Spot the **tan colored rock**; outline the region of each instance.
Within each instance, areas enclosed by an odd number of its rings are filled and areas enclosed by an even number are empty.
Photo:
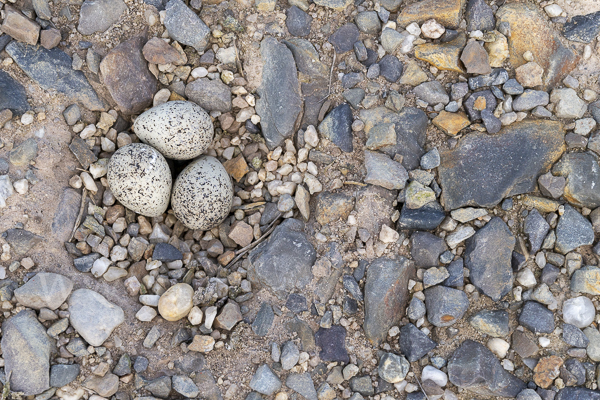
[[[343,10],[350,5],[353,4],[353,0],[315,0],[314,3],[320,6],[322,6],[330,8],[334,10],[339,11]]]
[[[253,238],[253,228],[244,221],[236,221],[231,227],[228,237],[241,247],[246,247],[252,242]]]
[[[541,358],[534,369],[534,376],[533,374],[534,381],[537,385],[543,388],[548,388],[553,382],[560,374],[560,368],[563,364],[563,360],[559,357],[555,355],[550,356]]]
[[[194,290],[190,285],[183,283],[178,283],[167,290],[159,299],[158,308],[160,314],[166,321],[176,321],[186,317],[193,306],[193,301]]]
[[[40,25],[28,18],[16,9],[7,4],[4,8],[5,18],[0,29],[3,32],[15,39],[32,45],[36,45],[40,34]]]
[[[484,48],[488,53],[489,58],[489,63],[491,67],[496,68],[501,67],[506,59],[510,56],[508,45],[508,41],[506,37],[497,31],[492,31],[496,36],[496,40],[492,42],[488,42],[484,44]]]
[[[178,50],[168,44],[162,39],[154,37],[145,44],[142,50],[145,59],[149,62],[155,64],[170,64],[181,65],[186,63],[187,59],[184,53],[180,54]]]
[[[431,43],[415,46],[415,57],[421,60],[426,61],[439,69],[464,73],[460,60],[461,52],[467,41],[466,36],[462,31],[455,39],[449,42],[439,44]],[[422,2],[414,4],[421,4]]]
[[[234,158],[223,163],[223,165],[228,174],[231,175],[238,183],[249,171],[249,169],[246,161],[243,155],[241,153],[238,157]]]
[[[427,75],[414,60],[409,60],[405,65],[403,74],[399,82],[402,85],[407,85],[416,86],[428,80],[428,76]]]
[[[452,113],[445,111],[441,111],[432,121],[434,125],[443,131],[447,134],[451,135],[455,135],[463,129],[470,125],[470,121],[464,113],[460,112],[456,113]]]
[[[40,34],[40,42],[43,47],[47,49],[51,49],[59,45],[61,39],[61,35],[59,30],[54,28],[47,28],[49,29],[42,30]]]
[[[543,83],[542,78],[544,70],[540,65],[535,62],[529,62],[515,69],[516,79],[522,86],[527,87],[532,87],[541,86]]]
[[[425,0],[413,3],[405,7],[398,16],[397,21],[398,25],[404,28],[408,25],[413,22],[421,23],[430,19],[434,19],[445,27],[455,29],[459,27],[466,0]]]
[[[195,335],[193,341],[188,347],[189,350],[203,353],[207,353],[213,350],[215,344],[215,340],[212,336],[204,335]]]
[[[487,51],[483,47],[483,46],[476,41],[471,41],[465,47],[460,58],[467,70],[467,73],[484,75],[489,74],[492,72],[489,62]]]

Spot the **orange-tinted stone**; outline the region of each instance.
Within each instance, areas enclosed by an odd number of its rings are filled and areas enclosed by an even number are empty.
[[[537,385],[543,388],[548,388],[553,382],[560,374],[560,368],[563,364],[563,360],[559,357],[554,355],[540,359],[538,363],[534,369],[534,376],[533,374],[534,381]]]
[[[406,6],[398,16],[397,22],[401,27],[405,27],[413,22],[421,23],[430,19],[434,19],[445,27],[455,29],[459,27],[466,0],[424,0]]]
[[[441,111],[433,120],[433,124],[449,135],[456,135],[460,131],[471,124],[468,118],[464,113],[460,112],[456,113],[452,113],[444,111]]]
[[[464,73],[465,72],[461,64],[460,56],[467,40],[464,32],[460,32],[459,36],[450,42],[438,44],[431,43],[415,46],[415,57],[419,59],[427,62],[439,69]]]

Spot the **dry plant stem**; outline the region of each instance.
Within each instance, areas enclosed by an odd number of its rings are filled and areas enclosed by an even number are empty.
[[[79,226],[84,212],[87,194],[87,189],[83,188],[82,197],[80,208],[75,224],[68,242],[71,242],[74,236],[74,234]]]
[[[281,217],[281,213],[269,226],[267,231],[257,240],[249,245],[241,249],[236,252],[236,257],[229,263],[224,267],[227,269],[241,258],[245,254],[267,238],[274,230],[278,225],[276,224]]]
[[[430,400],[427,394],[423,388],[418,378],[418,376],[417,378],[415,374],[415,378],[421,390],[425,396],[427,400]]]
[[[367,184],[359,182],[353,181],[345,181],[344,184],[351,185],[353,185],[365,187],[367,186]]]
[[[334,52],[333,59],[332,61],[329,78],[328,93],[324,98],[319,101],[320,102],[322,102],[328,98],[331,94],[331,89],[332,77],[337,55],[335,51]]]

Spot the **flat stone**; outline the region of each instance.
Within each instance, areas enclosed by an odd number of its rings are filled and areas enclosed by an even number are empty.
[[[597,155],[589,151],[582,153],[573,153],[565,154],[557,164],[553,168],[553,173],[566,178],[566,185],[564,189],[564,195],[567,200],[574,205],[582,207],[595,208],[600,206],[600,193],[594,189],[596,185],[600,185],[600,168]]]
[[[95,376],[88,378],[83,384],[83,386],[95,392],[99,395],[103,397],[109,397],[113,395],[117,392],[119,385],[119,377],[111,373],[108,373],[102,377]]]
[[[476,92],[469,96],[463,103],[463,105],[472,121],[481,120],[481,111],[486,110],[492,113],[494,112],[497,104],[496,98],[491,90],[484,90],[482,91]]]
[[[353,119],[351,107],[346,103],[342,103],[342,104],[334,108],[325,118],[318,127],[319,134],[330,140],[344,152],[353,152],[353,147],[352,141],[353,137],[352,125]]]
[[[557,251],[563,254],[566,254],[581,246],[590,245],[594,243],[594,233],[592,225],[589,220],[584,217],[575,209],[569,205],[565,204],[564,209],[564,213],[559,219],[556,229],[556,242],[555,247]]]
[[[330,328],[320,328],[316,333],[314,338],[316,345],[321,348],[319,355],[320,359],[325,362],[338,362],[349,363],[349,356],[345,347],[346,329],[339,325],[334,325]]]
[[[455,149],[441,152],[441,163],[438,169],[442,190],[441,197],[446,209],[450,210],[467,205],[490,207],[499,203],[503,198],[533,191],[538,175],[546,172],[561,155],[565,148],[561,124],[553,121],[523,121],[503,128],[501,132],[494,136],[476,133],[465,136]],[[522,160],[516,164],[514,160]]]
[[[394,210],[393,202],[397,199],[393,191],[388,190],[382,187],[373,185],[368,185],[357,192],[355,206],[357,223],[361,228],[366,230],[370,235],[374,236],[379,235],[383,225],[391,226],[392,222],[390,217]]]
[[[393,260],[382,258],[374,260],[367,271],[367,279],[365,285],[365,317],[364,328],[365,334],[371,343],[377,344],[385,339],[390,328],[398,323],[402,317],[408,301],[408,280],[414,273],[414,266],[406,259],[401,257],[397,260]]]
[[[18,228],[14,228],[6,231],[2,233],[2,237],[11,247],[12,253],[18,257],[23,257],[33,248],[45,238],[23,229]]]
[[[301,221],[293,219],[287,219],[276,228],[267,240],[251,251],[249,255],[250,265],[248,272],[249,278],[253,285],[269,287],[281,299],[286,298],[288,292],[292,291],[296,288],[303,289],[312,279],[311,269],[316,259],[316,252],[303,231],[304,225]]]
[[[177,49],[171,46],[162,39],[155,37],[146,42],[142,50],[143,56],[149,63],[158,64],[171,64],[180,65],[185,63],[185,61]]]
[[[224,84],[221,80],[211,80],[207,78],[202,78],[194,81],[186,86],[185,93],[189,100],[194,102],[207,111],[212,111],[229,112],[232,108],[231,92],[228,86]]]
[[[45,90],[54,90],[66,96],[72,102],[78,102],[91,111],[99,111],[104,110],[104,104],[92,87],[83,73],[72,69],[72,59],[64,52],[57,48],[49,50],[42,47],[35,47],[17,41],[13,41],[7,45],[5,50],[28,76]]]
[[[292,373],[287,377],[286,382],[286,386],[299,394],[307,400],[317,400],[317,393],[310,373],[306,372],[301,374],[299,373]]]
[[[317,198],[317,203],[315,209],[315,215],[317,220],[321,225],[325,225],[331,222],[342,220],[346,220],[346,219],[354,207],[354,200],[352,197],[342,193],[335,193],[326,191],[319,194]]]
[[[306,298],[302,294],[292,293],[288,297],[286,303],[286,307],[291,311],[296,314],[303,312],[308,310]]]
[[[2,338],[1,343],[6,370],[11,371],[10,382],[11,390],[22,392],[27,396],[39,394],[50,387],[50,356],[55,345],[46,333],[46,329],[38,321],[35,312],[24,310],[6,320],[2,325]]]
[[[26,307],[33,308],[38,310],[42,308],[48,308],[55,311],[67,298],[71,292],[73,287],[73,282],[69,279],[61,275],[53,273],[39,272],[25,284],[14,291],[15,298],[21,304]]]
[[[465,254],[465,266],[469,269],[471,282],[476,287],[493,300],[498,301],[511,290],[513,283],[513,276],[511,258],[515,243],[515,238],[504,221],[500,217],[495,217],[474,235],[468,239]]]
[[[465,340],[452,355],[448,362],[448,374],[450,382],[459,387],[482,396],[497,396],[514,397],[526,387],[525,383],[508,372],[503,368],[501,364],[491,351],[481,344],[470,340]]]
[[[600,34],[600,11],[598,12],[592,13],[585,15],[577,15],[572,17],[571,20],[564,24],[563,31],[563,36],[569,40],[584,43],[589,43]]]
[[[479,30],[483,32],[488,31],[493,31],[496,25],[493,9],[483,0],[469,0],[466,8],[465,17],[467,21],[467,29],[469,32]]]
[[[447,247],[444,240],[441,238],[428,232],[414,232],[411,238],[411,256],[417,266],[426,268],[433,267],[437,267],[439,264],[439,258],[442,253],[447,250]]]
[[[462,14],[466,1],[464,0],[445,0],[441,1],[433,0],[425,0],[420,2],[411,4],[403,8],[397,19],[398,26],[405,27],[411,23],[416,22],[420,24],[430,19],[434,19],[439,23],[448,28],[457,29],[462,18]]]
[[[256,103],[256,112],[261,118],[262,133],[269,148],[273,149],[282,143],[284,139],[292,136],[298,130],[302,115],[302,101],[296,66],[292,53],[285,44],[280,43],[272,37],[266,37],[261,43],[261,57],[263,61],[262,80],[261,85],[258,90],[260,97]]]
[[[560,390],[559,390],[554,400],[600,400],[600,392],[585,388],[579,387],[566,387]]]
[[[400,217],[397,224],[398,229],[421,230],[434,230],[440,225],[446,216],[445,212],[438,202],[434,201],[429,203],[418,209],[410,209],[405,205],[402,207]]]
[[[152,380],[147,384],[145,385],[145,389],[151,393],[155,396],[162,398],[167,398],[172,390],[172,382],[170,376],[164,376]]]
[[[516,353],[523,359],[533,356],[539,351],[539,348],[534,340],[530,339],[523,331],[515,330],[512,335],[512,346]]]
[[[510,95],[518,95],[523,93],[524,89],[522,85],[514,79],[509,79],[504,84],[502,88],[503,88],[504,92]]]
[[[312,18],[311,16],[301,9],[294,5],[287,10],[286,17],[286,26],[288,31],[291,35],[301,37],[305,37],[310,34]]]
[[[0,71],[0,110],[9,109],[14,115],[21,115],[31,109],[27,101],[27,95],[23,86],[9,75],[6,71]]]
[[[429,79],[427,75],[421,68],[415,60],[410,60],[405,63],[403,73],[400,79],[399,84],[404,85],[416,86],[422,83],[427,81]],[[395,29],[391,31],[396,32]]]
[[[329,37],[329,41],[334,47],[336,53],[341,54],[353,50],[353,46],[355,42],[359,40],[360,32],[355,24],[351,23],[347,23],[339,28]]]
[[[586,351],[588,356],[591,360],[596,362],[600,361],[600,332],[596,328],[592,327],[586,327],[583,332],[589,340],[588,347],[587,345]]]
[[[24,42],[30,45],[36,45],[39,37],[40,25],[28,18],[21,12],[10,5],[6,5],[4,9],[5,18],[0,28],[1,31],[7,34],[11,37],[19,41]]]
[[[363,396],[373,396],[375,392],[373,386],[371,379],[371,377],[367,375],[361,376],[356,376],[350,379],[350,390],[359,394]]]
[[[399,163],[394,161],[387,155],[375,152],[365,151],[365,166],[367,170],[367,175],[364,180],[366,183],[376,185],[391,190],[404,188],[405,184],[408,179],[408,174],[405,168]]]
[[[427,269],[424,273],[423,278],[423,284],[425,288],[427,288],[441,283],[449,277],[449,273],[445,267],[435,267]]]
[[[575,271],[572,276],[571,281],[570,287],[572,292],[579,293],[585,293],[593,295],[600,295],[600,268],[592,266],[586,266],[582,268]]]
[[[269,396],[278,391],[281,387],[281,382],[271,369],[265,363],[258,368],[249,384],[250,388],[255,391],[262,394]]]
[[[214,325],[217,328],[228,331],[231,331],[236,324],[242,320],[242,316],[239,305],[233,301],[231,299],[222,309],[217,317],[215,318]]]
[[[75,380],[79,374],[80,370],[80,366],[77,364],[73,364],[69,365],[65,364],[56,364],[51,367],[50,374],[50,387],[62,387],[67,385]]]
[[[435,286],[429,288],[424,291],[425,295],[425,301],[427,309],[427,318],[429,322],[438,327],[444,327],[452,325],[460,320],[467,310],[469,306],[469,301],[466,294],[462,291],[443,286]]]
[[[207,25],[202,21],[194,11],[187,7],[183,1],[179,0],[172,0],[167,3],[164,24],[171,38],[184,45],[191,46],[201,53],[205,50],[209,42],[211,32]]]
[[[120,18],[128,9],[125,3],[121,0],[86,0],[81,6],[79,22],[77,29],[82,35],[90,35],[97,32],[105,32],[112,26],[119,21]]]
[[[119,359],[116,366],[114,367],[113,372],[115,374],[120,377],[122,377],[131,373],[131,359],[129,355],[130,354],[124,353]]]
[[[388,82],[394,83],[398,81],[402,75],[403,71],[403,65],[395,55],[388,54],[379,61],[380,75],[384,77]]]
[[[508,336],[510,332],[508,311],[503,310],[484,310],[480,311],[469,319],[469,323],[475,328],[481,332],[490,336],[495,337],[503,338]]]
[[[399,346],[400,350],[410,362],[418,361],[426,355],[437,346],[437,343],[432,340],[414,325],[410,323],[405,325],[400,329]]]
[[[462,31],[456,38],[448,42],[439,44],[429,43],[415,46],[415,57],[420,60],[428,62],[439,69],[463,73],[465,72],[461,66],[460,57],[462,50],[467,42],[466,36]],[[426,3],[431,3],[431,0],[426,0],[415,4],[422,6]],[[460,3],[462,0],[451,0],[451,1]]]
[[[101,346],[115,328],[121,324],[124,320],[124,313],[122,309],[109,301],[98,293],[88,289],[78,289],[72,293],[69,302],[70,322],[74,329],[90,344],[94,346]]]
[[[176,248],[174,246],[167,243],[156,243],[152,255],[152,260],[155,260],[165,262],[170,262],[178,260],[182,260],[183,254]]]
[[[488,54],[481,44],[476,41],[472,41],[467,44],[463,50],[460,58],[467,70],[467,73],[483,75],[492,73],[491,67],[489,63]]]
[[[364,11],[358,13],[355,18],[356,25],[361,32],[368,34],[377,34],[381,29],[381,23],[378,15],[376,11]]]
[[[555,104],[555,115],[559,118],[572,119],[581,118],[587,110],[587,104],[580,98],[578,96],[576,91],[570,88],[563,88],[561,89],[553,89],[550,95],[550,101]]]
[[[263,337],[267,335],[272,325],[274,318],[274,313],[272,307],[267,303],[262,303],[260,308],[252,324],[252,329],[254,333],[258,336]],[[288,300],[289,303],[289,297]]]
[[[143,56],[142,51],[145,41],[142,37],[135,37],[120,44],[110,51],[104,58],[100,64],[100,69],[106,85],[111,95],[123,113],[128,114],[134,114],[139,113],[152,104],[153,96],[156,91],[157,83],[156,79],[149,70],[147,62]],[[175,2],[181,0],[173,0],[170,4]]]
[[[34,161],[37,156],[38,151],[38,147],[37,142],[33,137],[24,141],[15,148],[9,153],[9,160],[12,165],[19,167],[28,166],[31,161]]]
[[[88,169],[90,165],[98,160],[97,156],[92,152],[86,142],[78,136],[75,136],[72,140],[69,148],[74,155],[80,163],[84,169]]]
[[[512,106],[514,111],[528,111],[540,106],[546,106],[549,102],[550,97],[547,92],[527,89],[513,101],[513,105]]]
[[[469,126],[471,122],[463,112],[452,113],[442,110],[432,121],[434,125],[440,129],[445,133],[453,136],[459,133],[463,129]]]
[[[541,358],[538,362],[533,371],[534,372],[533,379],[535,383],[539,386],[543,388],[548,388],[560,374],[560,368],[563,364],[563,360],[559,357],[555,355],[550,356]]]
[[[184,375],[176,375],[172,377],[172,389],[176,392],[186,397],[191,398],[198,396],[199,390],[195,383],[192,380],[192,379]]]
[[[527,62],[522,55],[527,51],[531,51],[533,58],[544,70],[543,85],[547,87],[555,87],[577,64],[580,58],[569,49],[563,46],[559,39],[558,35],[547,21],[547,17],[539,8],[523,3],[512,3],[501,6],[496,13],[497,25],[504,24],[509,27],[510,34],[508,38],[510,55],[509,61],[513,67],[517,68]]]
[[[553,312],[540,303],[533,301],[527,301],[524,306],[519,317],[519,323],[534,333],[551,333],[555,328]]]
[[[550,229],[550,225],[546,221],[537,209],[533,209],[527,216],[524,221],[524,232],[528,238],[531,255],[537,253],[541,248],[542,244]]]
[[[413,91],[418,98],[426,102],[430,105],[436,105],[440,103],[446,104],[451,100],[440,82],[436,80],[432,80],[434,81],[425,82],[415,87]]]

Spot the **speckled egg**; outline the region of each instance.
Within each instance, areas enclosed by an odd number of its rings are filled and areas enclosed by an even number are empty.
[[[117,200],[126,207],[139,214],[149,217],[155,217],[161,215],[168,207],[172,184],[171,172],[166,160],[161,153],[149,145],[141,143],[134,143],[122,147],[113,154],[108,164],[107,178],[109,187]]]
[[[222,164],[214,157],[205,155],[200,157],[185,168],[177,178],[174,184],[171,201],[172,207],[177,218],[188,228],[195,229],[208,230],[221,223],[228,215],[232,206],[233,198],[233,186],[230,177]]]
[[[195,103],[187,101],[171,101],[152,108],[140,115],[134,122],[133,129],[140,140],[156,148],[167,158],[179,160],[186,160],[194,158],[202,154],[212,142],[214,134],[213,122],[207,112]]]

